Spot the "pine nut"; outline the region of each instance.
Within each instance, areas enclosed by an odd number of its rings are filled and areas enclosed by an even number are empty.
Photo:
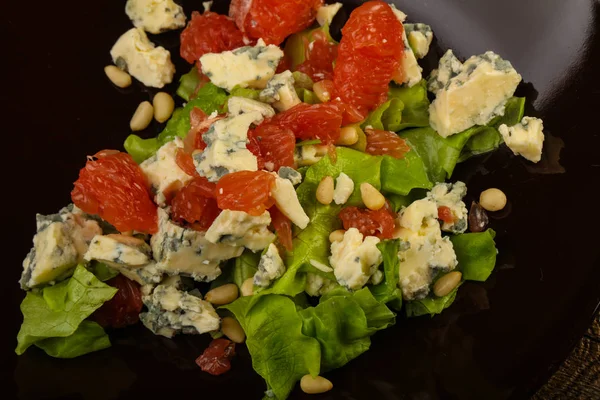
[[[345,230],[341,229],[337,230],[336,230],[330,233],[329,237],[329,241],[332,243],[335,242],[339,242],[343,241]]]
[[[442,297],[448,295],[460,282],[462,278],[462,273],[459,271],[452,271],[439,278],[434,285],[433,290],[434,294],[438,297]]]
[[[241,295],[244,296],[249,296],[253,295],[253,289],[254,285],[253,278],[248,278],[242,283],[241,290]]]
[[[325,176],[321,181],[318,186],[316,192],[316,197],[319,202],[324,205],[328,205],[333,201],[334,189],[334,179],[330,176]]]
[[[130,124],[130,129],[133,131],[140,131],[144,129],[149,125],[152,120],[154,112],[153,106],[147,101],[143,101],[145,102],[140,103],[131,119]]]
[[[303,392],[310,394],[317,394],[327,392],[333,388],[332,382],[325,378],[320,376],[313,377],[308,374],[302,377],[300,382],[300,386]]]
[[[505,207],[507,202],[507,198],[504,192],[496,188],[491,188],[486,190],[481,193],[479,203],[485,210],[490,211],[497,211],[501,210]]]
[[[385,198],[377,189],[367,182],[363,182],[360,187],[361,195],[363,202],[368,209],[373,210],[379,210],[384,206],[385,202]]]
[[[153,99],[154,115],[155,120],[161,123],[167,121],[170,117],[172,115],[175,105],[173,98],[167,93],[163,92],[160,92],[155,95]]]
[[[353,145],[357,143],[359,139],[359,135],[357,130],[358,128],[354,126],[349,126],[345,127],[341,127],[340,136],[336,142],[337,145],[349,146]]]
[[[325,80],[318,82],[313,85],[313,91],[317,97],[321,102],[327,102],[331,100],[331,94],[328,88],[327,87],[329,82]]]
[[[235,343],[243,343],[245,339],[245,333],[238,321],[231,317],[224,317],[221,322],[221,329],[222,333]]]
[[[129,87],[132,83],[132,79],[130,75],[126,72],[113,65],[108,65],[103,69],[106,75],[112,83],[118,87],[123,88]]]
[[[206,293],[205,300],[215,305],[221,305],[228,304],[232,302],[238,298],[239,294],[237,285],[230,283],[231,284],[226,284],[213,289]]]

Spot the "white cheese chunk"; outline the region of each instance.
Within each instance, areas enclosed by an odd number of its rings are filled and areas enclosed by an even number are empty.
[[[268,103],[272,103],[275,108],[276,109],[281,112],[285,111],[301,103],[301,101],[296,92],[294,85],[295,82],[291,72],[288,70],[281,73],[274,75],[267,84],[266,88],[262,90],[259,96],[260,100]]]
[[[230,91],[236,86],[263,89],[271,78],[275,75],[275,71],[283,55],[283,51],[278,46],[272,45],[267,45],[260,38],[254,47],[246,46],[231,51],[227,51],[220,53],[207,53],[200,58],[202,71],[211,81],[215,85]]]
[[[450,79],[461,73],[463,65],[450,48],[440,59],[438,68],[432,71],[427,83],[429,91],[437,95],[439,91],[450,85]]]
[[[305,289],[306,293],[312,296],[321,296],[325,294],[338,285],[337,283],[318,274],[310,272],[306,272],[306,282]]]
[[[338,282],[349,289],[354,290],[358,290],[366,284],[382,262],[382,254],[376,246],[380,241],[378,237],[368,236],[363,239],[363,235],[355,228],[350,228],[345,232],[343,240],[339,242],[333,242],[331,245],[331,255],[329,259],[330,263],[334,270],[334,274]]]
[[[433,34],[432,30],[430,26],[422,23],[417,23],[413,24],[404,24],[404,28],[411,48],[417,58],[422,59],[428,54],[430,46],[432,42],[433,38]]]
[[[400,61],[399,73],[397,75],[401,78],[394,78],[394,81],[399,84],[405,84],[409,87],[412,87],[420,82],[422,78],[422,69],[419,65],[416,57],[408,41],[406,30],[403,28],[402,39],[404,48],[402,58]],[[392,3],[391,7],[400,23],[404,22],[406,18],[406,14],[398,10]]]
[[[442,231],[451,232],[457,234],[463,233],[466,231],[468,224],[468,212],[465,203],[461,200],[467,194],[467,186],[462,182],[458,181],[455,183],[437,183],[427,194],[427,198],[435,203],[437,207],[448,207],[452,213],[454,220],[453,222],[448,222],[442,221]]]
[[[193,156],[197,172],[212,182],[216,182],[223,176],[229,173],[247,170],[254,171],[258,170],[257,157],[246,148],[248,141],[247,133],[251,124],[258,124],[264,119],[263,115],[255,110],[237,115],[230,116],[215,122],[203,136],[203,140],[207,144],[207,148],[200,153]]]
[[[440,225],[437,219],[437,208],[435,202],[427,199],[423,199],[414,202],[402,211],[399,220],[400,226],[395,237],[401,239],[401,246],[398,256],[400,261],[399,270],[399,284],[405,300],[421,299],[429,295],[431,283],[438,273],[450,271],[456,267],[457,261],[451,241],[446,237],[442,238]]]
[[[314,164],[321,160],[321,159],[327,152],[327,145],[304,145],[296,147],[294,158],[295,162],[300,166],[309,166]]]
[[[330,25],[336,15],[342,7],[342,3],[337,2],[333,4],[327,4],[323,5],[317,10],[317,14],[316,19],[320,26]]]
[[[257,112],[261,114],[264,118],[270,118],[275,116],[275,110],[268,104],[248,98],[233,96],[228,99],[228,111],[230,116],[239,115],[245,113]]]
[[[78,258],[78,254],[70,235],[67,225],[62,222],[53,222],[36,234],[33,239],[34,246],[23,262],[23,266],[24,270],[20,281],[22,289],[27,289],[46,284],[51,284],[72,274],[73,270],[77,264]]]
[[[503,115],[506,102],[514,93],[522,77],[515,70],[509,62],[504,60],[492,52],[486,52],[485,54],[469,58],[463,65],[459,74],[450,78],[443,89],[438,90],[436,98],[430,106],[430,124],[443,138],[463,131],[475,125],[484,125],[491,121],[495,116]]]
[[[108,235],[99,235],[93,238],[90,244],[89,248],[84,257],[86,261],[96,260],[104,263],[110,266],[125,266],[129,268],[141,267],[147,264],[151,261],[151,249],[149,245],[142,240],[134,237],[129,237],[122,235],[110,234]]]
[[[206,2],[202,2],[204,10],[204,12],[209,12],[211,10],[213,3],[213,1],[204,1]]]
[[[340,205],[345,204],[354,191],[354,183],[352,179],[347,175],[345,173],[341,172],[339,176],[336,178],[336,182],[335,186],[333,199],[336,204]]]
[[[157,34],[170,30],[181,28],[185,26],[186,18],[182,8],[172,0],[128,0],[125,7],[126,13],[131,20],[135,27],[143,29],[147,32]]]
[[[254,282],[254,285],[261,287],[268,287],[271,283],[273,281],[281,277],[286,272],[286,268],[284,263],[275,244],[271,243],[268,247],[266,252],[261,257],[258,265],[258,269],[253,278]]]
[[[290,180],[284,179],[277,176],[276,177],[275,183],[271,189],[271,195],[274,200],[277,207],[282,213],[301,229],[305,229],[309,222],[309,218],[299,202],[296,192],[292,183]]]
[[[73,206],[62,208],[59,213],[44,216],[39,214],[36,217],[37,232],[33,239],[34,246],[23,262],[23,271],[20,281],[21,287],[25,290],[38,286],[54,283],[70,276],[77,264],[84,261],[84,256],[93,237],[103,232],[97,221]]]
[[[302,181],[302,176],[299,172],[294,169],[290,167],[283,166],[278,170],[278,175],[280,178],[289,180],[294,186],[299,185]]]
[[[267,210],[259,216],[253,216],[241,211],[223,210],[215,220],[207,231],[205,237],[210,243],[228,245],[232,247],[237,246],[241,251],[245,247],[255,252],[263,249],[273,242],[275,238],[274,234],[267,229],[272,220]]]
[[[180,137],[167,143],[160,148],[157,153],[140,164],[140,167],[144,173],[155,195],[155,202],[164,208],[167,197],[181,188],[193,178],[180,168],[176,161],[176,156],[179,149],[183,149],[183,142]]]
[[[516,155],[520,155],[530,161],[536,163],[541,160],[544,139],[543,128],[543,120],[531,117],[524,117],[520,123],[511,127],[507,127],[504,123],[499,127],[499,131],[502,135],[505,143],[512,151]]]
[[[244,249],[208,241],[204,233],[181,227],[170,220],[167,211],[158,208],[159,228],[157,233],[151,237],[152,250],[157,269],[170,275],[181,274],[190,276],[197,281],[209,282],[215,279],[221,274],[220,263],[226,260],[240,256]]]
[[[140,319],[144,325],[155,334],[171,338],[177,333],[192,334],[200,334],[218,330],[220,326],[220,318],[210,303],[193,294],[180,290],[179,277],[175,277],[155,287],[150,294],[143,297],[143,301],[149,311],[140,314]]]
[[[160,46],[156,47],[148,38],[143,29],[137,28],[132,28],[121,36],[114,45],[110,52],[113,62],[121,68],[125,68],[128,73],[145,85],[150,87],[161,88],[172,81],[175,71],[175,67],[171,60],[169,51]]]

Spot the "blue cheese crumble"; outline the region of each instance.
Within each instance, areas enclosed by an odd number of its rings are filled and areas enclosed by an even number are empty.
[[[331,254],[329,260],[336,278],[339,283],[349,289],[353,290],[357,290],[361,288],[366,284],[382,262],[382,254],[376,246],[380,241],[378,237],[370,236],[365,237],[355,228],[350,228],[344,234],[343,240],[339,242],[333,242],[331,245]]]
[[[125,8],[126,14],[131,20],[135,27],[143,29],[147,32],[154,34],[158,34],[170,30],[182,28],[185,27],[186,17],[181,6],[177,4],[172,0],[127,0]]]
[[[231,51],[227,51],[220,53],[210,53],[203,55],[200,59],[202,71],[211,81],[215,85],[230,91],[237,86],[245,88],[249,87],[257,89],[264,89],[270,79],[275,75],[275,71],[283,55],[283,51],[278,46],[272,45],[268,45],[260,38],[255,46],[245,46]]]
[[[445,137],[461,132],[475,125],[484,125],[491,121],[495,116],[503,115],[506,102],[514,93],[522,78],[512,66],[510,62],[503,59],[495,53],[489,51],[484,54],[470,57],[458,70],[457,60],[451,54],[440,59],[440,71],[432,73],[429,86],[437,90],[435,99],[430,106],[430,123],[440,136]],[[442,85],[443,88],[436,89]]]
[[[536,163],[541,160],[544,139],[543,128],[543,120],[531,117],[524,117],[520,123],[510,127],[503,124],[498,128],[506,144],[515,155],[520,155],[530,161]]]
[[[437,183],[427,194],[427,198],[435,203],[438,208],[442,206],[448,207],[451,211],[454,218],[454,222],[442,222],[441,230],[457,234],[463,233],[466,231],[468,224],[468,212],[465,204],[462,200],[467,192],[467,186],[462,182],[458,181],[455,183]]]
[[[417,58],[422,59],[428,54],[430,46],[432,42],[433,38],[433,34],[432,30],[430,26],[422,23],[416,23],[412,24],[404,24],[404,28],[411,48]]]
[[[456,267],[457,261],[452,243],[448,237],[442,237],[440,226],[437,217],[438,212],[436,203],[428,199],[422,199],[414,202],[402,210],[399,219],[400,227],[395,236],[401,240],[401,246],[398,256],[400,261],[399,270],[399,284],[405,300],[421,299],[429,295],[431,282],[441,272],[448,272]]]
[[[171,338],[177,333],[192,334],[200,334],[218,330],[220,326],[220,319],[213,307],[210,303],[201,299],[198,292],[187,292],[183,290],[184,286],[179,276],[168,277],[163,283],[158,285],[148,294],[142,297],[148,311],[140,314],[140,319],[145,326],[155,334]]]
[[[285,111],[301,103],[301,101],[296,92],[294,85],[295,82],[291,72],[288,70],[281,73],[274,75],[267,84],[266,88],[261,91],[259,97],[261,101],[268,103],[272,103],[274,108],[281,112]]]
[[[264,288],[269,286],[273,281],[281,277],[286,272],[286,268],[284,263],[275,244],[271,243],[268,247],[266,252],[261,257],[258,265],[258,269],[253,278],[254,285]]]
[[[258,216],[253,216],[242,211],[227,210],[223,210],[208,229],[205,237],[210,243],[226,245],[239,249],[241,255],[244,247],[254,252],[262,250],[275,240],[275,235],[267,229],[271,222],[270,214],[267,210],[262,214]]]

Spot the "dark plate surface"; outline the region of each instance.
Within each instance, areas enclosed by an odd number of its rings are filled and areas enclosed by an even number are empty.
[[[546,136],[544,160],[534,166],[504,149],[460,166],[454,178],[466,180],[471,198],[487,187],[501,187],[508,195],[511,211],[492,220],[491,226],[498,232],[499,259],[496,271],[485,284],[464,284],[454,305],[438,318],[400,319],[396,326],[374,336],[371,350],[341,369],[327,375],[336,385],[332,391],[315,399],[491,399],[526,398],[549,376],[590,322],[600,296],[600,250],[596,211],[600,180],[600,74],[600,6],[596,0],[407,0],[395,1],[411,21],[431,24],[437,37],[429,65],[449,47],[463,58],[492,49],[511,61],[525,80],[518,93],[528,97],[526,114],[544,118]],[[253,371],[247,351],[241,350],[230,373],[218,378],[202,373],[193,362],[209,341],[203,337],[177,337],[174,341],[155,336],[139,326],[112,335],[113,348],[72,360],[54,360],[33,348],[17,359],[13,351],[21,318],[18,305],[23,296],[16,283],[35,228],[34,213],[52,213],[69,202],[69,193],[86,156],[104,148],[122,148],[131,115],[139,102],[150,98],[150,92],[138,84],[120,92],[105,77],[102,68],[110,62],[109,51],[116,38],[130,27],[122,1],[90,2],[66,0],[59,2],[8,2],[0,13],[3,88],[1,92],[3,141],[9,141],[3,152],[4,190],[4,273],[0,291],[3,298],[3,362],[9,363],[2,375],[9,380],[2,388],[7,397],[93,399],[156,397],[160,395],[259,399],[265,386]],[[170,48],[181,73],[188,70],[178,57],[176,33],[155,37],[156,42]],[[197,0],[184,2],[187,14],[203,5]],[[151,126],[146,135],[159,133],[160,126]],[[313,398],[295,391],[292,398]],[[217,0],[220,12],[227,7]]]

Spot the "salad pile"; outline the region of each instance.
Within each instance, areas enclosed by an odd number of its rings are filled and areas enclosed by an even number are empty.
[[[132,84],[131,76],[146,86],[160,88],[174,80],[175,70],[169,51],[152,43],[146,34],[181,28],[180,54],[193,67],[180,78],[177,94],[185,103],[175,110],[173,98],[163,91],[139,107],[131,121],[132,130],[143,130],[153,118],[167,124],[156,138],[127,137],[124,152],[104,149],[89,157],[71,191],[72,203],[54,215],[38,215],[33,248],[24,260],[20,285],[27,294],[21,305],[24,320],[18,335],[17,355],[34,345],[54,357],[71,358],[111,346],[107,332],[140,322],[158,336],[210,333],[214,340],[197,361],[202,370],[218,376],[235,364],[235,345],[246,342],[254,368],[266,381],[265,397],[285,400],[298,382],[307,394],[330,390],[333,384],[321,375],[342,366],[369,349],[372,334],[393,325],[399,312],[409,317],[438,314],[452,304],[463,281],[485,281],[494,269],[497,251],[486,213],[501,210],[508,200],[499,189],[490,189],[468,207],[463,200],[468,188],[462,181],[449,181],[457,164],[505,145],[532,162],[540,161],[544,136],[542,120],[523,116],[525,98],[513,97],[521,78],[509,61],[490,51],[461,61],[448,49],[438,66],[426,80],[417,60],[427,56],[434,31],[423,23],[407,23],[405,13],[382,1],[368,1],[351,12],[339,43],[330,36],[329,25],[342,4],[323,5],[323,0],[232,0],[228,16],[212,13],[208,2],[187,20],[182,8],[171,0],[127,0],[126,11],[135,27],[121,35],[110,52],[115,65],[105,69],[112,82],[122,87]]]

